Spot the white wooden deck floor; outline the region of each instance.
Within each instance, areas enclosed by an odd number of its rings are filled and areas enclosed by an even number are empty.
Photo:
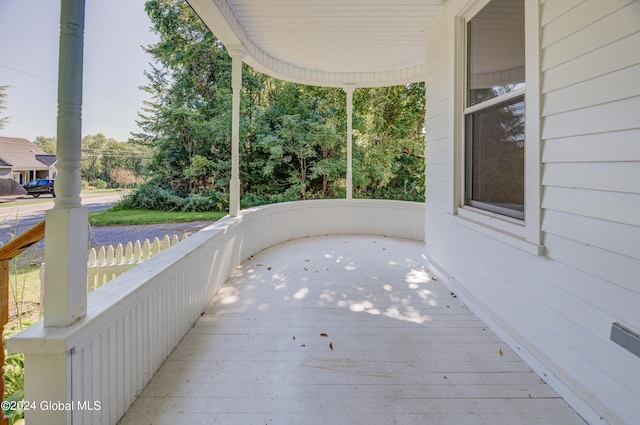
[[[248,424],[263,425],[302,424],[456,424],[585,424],[571,408],[451,293],[427,275],[421,263],[422,244],[385,238],[365,237],[328,237],[293,241],[268,249],[245,261],[165,363],[119,423],[123,424]]]

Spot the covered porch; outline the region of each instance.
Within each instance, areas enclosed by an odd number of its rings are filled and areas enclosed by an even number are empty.
[[[424,205],[410,202],[363,200],[327,200],[276,204],[241,211],[237,217],[226,217],[89,294],[86,316],[67,327],[46,327],[42,321],[10,340],[11,350],[25,352],[27,399],[70,408],[27,410],[29,423],[135,424],[212,423],[331,423],[335,424],[482,423],[582,424],[578,415],[480,319],[443,282],[447,279],[430,270],[424,252]]]
[[[421,242],[382,236],[340,236],[298,239],[280,244],[253,255],[236,269],[209,306],[164,363],[120,421],[120,425],[137,424],[369,424],[580,424],[584,423],[569,406],[450,291],[425,269]]]
[[[535,423],[582,424],[580,417],[545,383],[549,381],[590,423],[626,423],[637,403],[637,360],[608,341],[617,300],[625,301],[626,323],[638,323],[631,296],[615,295],[605,309],[581,302],[584,293],[595,306],[617,287],[608,284],[592,294],[581,283],[593,277],[588,259],[615,259],[622,282],[638,273],[633,233],[617,227],[613,236],[602,232],[602,247],[619,249],[621,257],[603,250],[581,259],[577,266],[550,259],[546,232],[574,222],[564,213],[542,225],[542,132],[555,130],[565,138],[562,116],[547,126],[540,109],[542,73],[540,65],[542,16],[565,13],[561,2],[527,0],[520,5],[526,9],[527,86],[514,93],[528,96],[527,115],[535,118],[527,128],[527,204],[531,210],[525,223],[474,210],[464,200],[463,113],[465,60],[463,16],[475,17],[488,1],[439,0],[377,1],[353,0],[329,4],[315,1],[197,0],[187,1],[232,56],[232,97],[230,215],[87,296],[85,263],[87,212],[80,204],[80,161],[83,0],[62,0],[57,180],[55,208],[47,213],[47,283],[45,319],[9,341],[10,351],[26,353],[25,399],[39,403],[26,413],[28,424],[238,423],[374,423]],[[240,105],[243,63],[276,77],[299,83],[342,88],[346,93],[346,199],[293,202],[241,210],[239,178]],[[428,158],[426,204],[351,198],[352,93],[359,88],[405,84],[427,81],[426,153]],[[590,249],[591,240],[572,246],[556,238],[556,254]],[[572,47],[549,49],[558,59]],[[579,12],[576,16],[598,17],[605,12]],[[572,160],[573,150],[567,150],[558,162]],[[628,128],[614,121],[606,131]],[[587,334],[596,323],[597,336]],[[455,269],[454,277],[439,274]]]

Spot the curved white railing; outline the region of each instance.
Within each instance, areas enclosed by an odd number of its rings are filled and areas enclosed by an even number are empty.
[[[43,328],[42,321],[10,340],[10,351],[25,353],[26,368],[25,399],[36,402],[57,400],[74,403],[72,423],[116,424],[162,363],[195,322],[236,267],[250,256],[266,248],[288,240],[325,235],[377,235],[424,241],[424,204],[395,201],[367,200],[317,200],[268,205],[241,211],[238,217],[225,217],[89,294],[87,315],[75,324],[64,328]],[[37,410],[27,412],[28,423],[47,423],[52,412]],[[50,373],[55,367],[64,369],[67,373]],[[77,406],[99,406],[99,409],[78,409]]]

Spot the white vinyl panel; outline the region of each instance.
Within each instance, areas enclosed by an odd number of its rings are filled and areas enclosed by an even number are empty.
[[[144,379],[142,383],[143,388],[154,373],[151,357],[152,359],[151,335],[152,327],[150,324],[153,310],[150,306],[151,295],[147,295],[141,298],[143,307],[142,312],[144,318],[142,330],[144,339],[143,348],[143,359]]]
[[[542,116],[547,116],[555,114],[593,106],[636,96],[640,96],[640,64],[627,68],[577,84],[548,93],[544,97]],[[621,83],[623,82],[629,82],[629,84]]]
[[[450,148],[448,139],[439,139],[435,140],[430,138],[425,145],[425,151],[427,155],[438,153],[444,153],[449,152]]]
[[[566,13],[581,3],[586,0],[565,0],[557,1],[547,1],[541,2],[542,4],[540,15],[540,21],[543,26],[548,24],[559,17],[563,16]]]
[[[102,384],[102,379],[103,375],[99,372],[94,372],[97,370],[101,371],[103,369],[104,355],[104,351],[102,334],[98,334],[92,342],[91,354],[91,361],[92,367],[85,377],[85,379],[90,379],[91,383],[90,398],[86,399],[91,402],[98,401],[103,405],[105,402]],[[97,414],[96,417],[100,417]]]
[[[426,178],[426,184],[428,188],[433,189],[447,190],[450,186],[451,179],[447,176],[440,176],[429,174]]]
[[[338,234],[345,234],[349,232],[349,230],[353,228],[354,220],[353,213],[352,209],[336,209],[337,219],[338,224],[337,231]]]
[[[397,234],[404,238],[409,239],[410,229],[407,229],[406,224],[412,223],[409,211],[405,211],[386,209],[382,209],[378,210],[374,210],[376,213],[372,218],[367,218],[371,220],[376,220],[383,225],[376,229],[378,235],[385,236]],[[367,210],[372,211],[368,208],[363,212],[367,215]],[[364,229],[362,234],[366,234],[366,229]]]
[[[630,257],[618,255],[613,252],[548,233],[545,236],[545,252],[547,257],[573,268],[576,272],[572,275],[565,272],[566,278],[561,278],[559,271],[555,279],[575,294],[582,297],[592,299],[594,303],[604,310],[614,312],[624,320],[630,323],[636,322],[640,328],[640,319],[637,314],[638,297],[640,293],[637,276],[640,271],[640,261]],[[589,291],[585,292],[584,287],[589,287]],[[633,292],[637,296],[630,296]]]
[[[431,141],[446,140],[450,142],[450,135],[452,134],[450,126],[450,115],[446,104],[442,104],[437,108],[431,108],[431,111],[433,111],[434,115],[430,120],[425,119],[425,131],[426,133],[425,140],[428,145]]]
[[[92,402],[97,399],[93,392],[93,377],[91,372],[95,366],[92,361],[92,353],[95,349],[93,341],[80,350],[76,350],[76,354],[73,361],[74,363],[79,362],[79,367],[74,366],[75,371],[78,376],[73,376],[72,379],[81,381],[74,383],[74,386],[78,385],[81,389],[80,393],[82,396],[78,397],[74,395],[73,400],[77,402],[84,402],[86,399]],[[80,410],[74,410],[72,413],[73,420],[77,420],[81,423],[93,423],[90,421],[91,416],[88,412]]]
[[[618,10],[610,15],[599,18],[598,20],[555,43],[543,48],[541,62],[542,71],[548,69],[593,51],[630,35],[640,30],[640,22],[637,18],[640,6],[639,2],[635,1],[627,8]],[[604,4],[610,2],[597,2]]]
[[[105,329],[97,336],[100,342],[99,347],[100,366],[98,370],[93,370],[94,378],[97,376],[100,384],[100,399],[102,403],[100,410],[104,412],[107,419],[111,416],[111,384],[110,380],[111,372],[110,364],[111,360],[110,333],[110,329]]]
[[[546,210],[543,215],[542,230],[572,240],[591,245],[640,260],[640,227],[622,224],[609,221],[601,220],[550,210]]]
[[[640,31],[592,51],[588,55],[583,55],[544,71],[542,82],[542,94],[552,91],[635,65],[640,62],[640,49],[636,49],[640,42]]]
[[[640,196],[635,194],[566,188],[547,186],[544,191],[542,203],[542,208],[594,218],[602,219],[635,226],[640,226]]]
[[[640,96],[631,98],[592,107],[577,110],[545,117],[543,123],[543,131],[542,138],[544,139],[618,131],[632,129],[636,129],[640,127],[640,119],[637,111],[640,111]]]
[[[150,350],[151,370],[155,371],[161,362],[161,338],[160,334],[161,330],[160,318],[160,300],[161,288],[157,288],[152,291],[150,302],[150,329],[149,342]]]
[[[450,206],[448,201],[449,199],[449,190],[436,187],[430,187],[427,183],[426,196],[426,208],[430,210],[441,211],[446,211]],[[428,221],[425,226],[427,231],[431,225]]]
[[[115,371],[117,391],[116,394],[117,405],[116,410],[118,416],[122,415],[126,410],[127,405],[125,397],[126,387],[125,383],[126,379],[125,375],[126,373],[127,352],[125,342],[125,336],[126,332],[125,327],[125,321],[124,316],[121,316],[115,324],[116,332],[116,338],[115,342],[116,348],[116,367]]]
[[[584,136],[544,140],[542,159],[542,163],[565,162],[609,162],[632,161],[640,161],[640,129],[595,134]]]
[[[449,57],[446,55],[435,54],[432,58],[432,68],[428,76],[426,86],[430,89],[427,92],[427,96],[435,96],[439,99],[444,99],[448,98],[447,94],[440,89],[447,87],[451,76],[450,76],[448,67]]]
[[[426,164],[427,170],[427,179],[431,176],[437,176],[447,178],[451,175],[448,172],[450,166],[446,163],[430,163],[430,162]]]
[[[425,127],[429,129],[429,130],[437,128],[446,127],[449,123],[449,115],[447,110],[441,110],[437,112],[427,114],[427,118],[425,122]]]
[[[123,361],[124,381],[122,391],[124,400],[123,407],[123,413],[128,408],[131,399],[132,401],[135,396],[135,392],[133,390],[133,372],[135,367],[134,358],[135,360],[136,342],[133,333],[134,324],[131,319],[131,310],[129,309],[125,314],[123,320],[123,348],[124,352]]]
[[[108,327],[108,346],[109,350],[108,363],[108,374],[107,381],[109,384],[109,391],[106,399],[108,404],[102,408],[109,409],[109,415],[111,418],[115,418],[119,417],[118,406],[117,407],[118,386],[117,377],[119,362],[117,348],[117,322],[115,322]]]
[[[615,12],[637,14],[640,10],[635,6],[631,4],[635,0],[613,0],[604,2],[600,0],[586,0],[566,13],[559,16],[551,22],[542,25],[544,29],[542,34],[541,45],[544,48],[555,41],[560,40],[573,34],[588,26],[592,25],[600,19]],[[545,13],[543,7],[543,20]],[[615,19],[615,15],[611,16]]]
[[[135,326],[137,349],[135,363],[136,361],[135,378],[135,395],[136,397],[142,390],[146,384],[145,378],[146,374],[145,354],[147,345],[144,330],[144,322],[145,322],[143,314],[145,301],[144,297],[141,297],[140,301],[135,307]]]
[[[551,186],[609,191],[636,194],[640,194],[640,163],[634,162],[601,163],[595,162],[586,162],[584,163],[549,163],[544,165],[542,182],[544,186]]]

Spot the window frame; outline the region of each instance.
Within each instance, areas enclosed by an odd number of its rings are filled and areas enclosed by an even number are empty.
[[[472,229],[493,237],[535,255],[543,255],[541,227],[541,172],[542,168],[540,130],[541,117],[540,102],[540,52],[539,5],[537,0],[524,0],[525,16],[525,86],[501,96],[467,107],[467,81],[468,35],[467,23],[487,6],[491,0],[469,0],[456,16],[454,27],[454,52],[452,64],[455,83],[453,92],[454,100],[453,116],[454,124],[453,134],[454,140],[454,203],[452,212],[457,222]],[[518,219],[466,204],[465,188],[466,184],[465,166],[466,156],[465,133],[465,118],[468,114],[522,95],[525,97],[525,145],[524,220]]]

